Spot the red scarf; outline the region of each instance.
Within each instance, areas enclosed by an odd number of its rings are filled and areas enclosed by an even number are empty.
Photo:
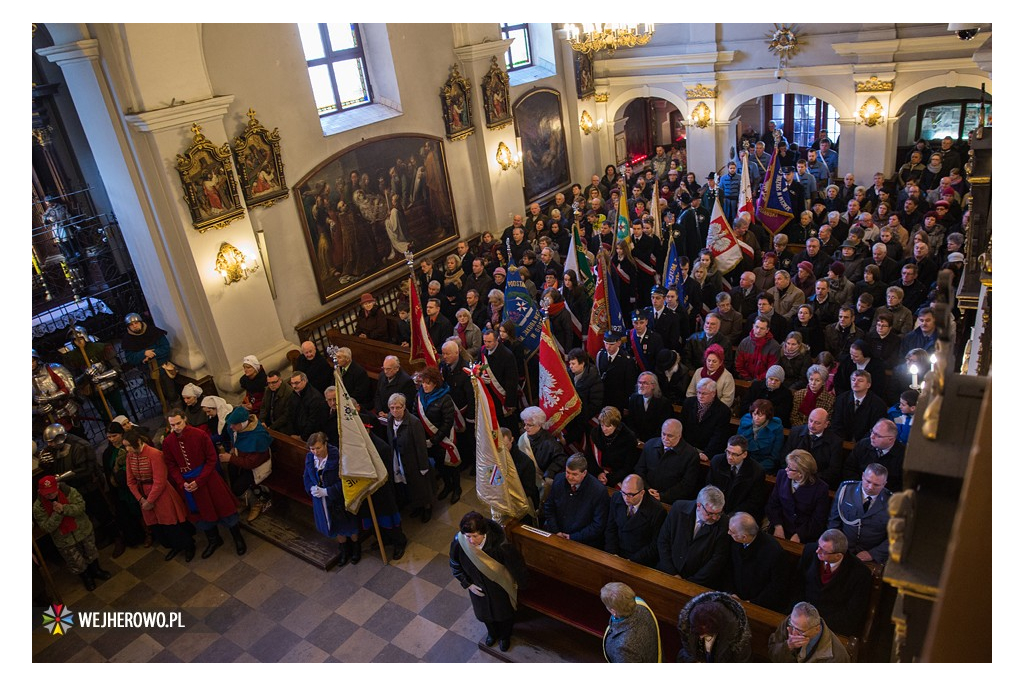
[[[547,311],[549,318],[554,316],[564,310],[566,305],[564,301],[560,302],[552,303],[548,306]]]
[[[63,490],[58,490],[57,496],[56,500],[50,500],[49,498],[41,496],[40,498],[48,516],[52,515],[54,508],[54,502],[59,502],[66,507],[68,500]],[[59,526],[61,534],[66,535],[78,529],[77,523],[73,516],[64,515]]]
[[[817,400],[821,393],[826,391],[824,384],[819,392],[820,393],[813,393],[808,386],[805,390],[805,394],[798,411],[805,416],[809,414],[812,410],[816,408]]]
[[[455,325],[455,330],[464,348],[467,347],[466,334],[466,325],[460,322]]]

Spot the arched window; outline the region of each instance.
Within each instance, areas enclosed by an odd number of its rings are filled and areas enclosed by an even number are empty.
[[[359,25],[354,23],[300,23],[298,26],[318,114],[322,117],[373,103],[373,94],[364,49],[364,44]]]

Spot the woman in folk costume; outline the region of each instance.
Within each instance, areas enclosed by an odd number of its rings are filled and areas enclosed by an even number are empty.
[[[227,422],[227,417],[234,407],[218,396],[206,396],[201,400],[201,405],[207,417],[205,427],[211,438],[217,451],[222,452],[231,450],[231,434]]]
[[[168,475],[163,453],[145,442],[141,433],[133,429],[124,434],[123,441],[126,451],[126,473],[128,488],[139,503],[145,523],[149,526],[159,543],[169,548],[164,561],[169,561],[184,550],[186,563],[192,560],[196,550],[193,536],[195,528],[188,520],[188,513],[182,499],[173,485],[168,488]]]
[[[267,382],[266,373],[257,357],[253,355],[243,357],[243,376],[239,379],[240,385],[244,393],[241,405],[251,413],[256,415],[260,413],[263,397],[267,388]]]
[[[359,522],[356,516],[351,515],[345,508],[344,495],[339,475],[340,453],[334,445],[329,445],[325,432],[314,432],[307,441],[308,452],[306,456],[303,477],[304,488],[313,498],[314,523],[318,531],[325,536],[336,538],[341,556],[338,565],[339,569],[350,563],[357,564],[361,559],[361,548],[359,542]]]
[[[433,461],[443,483],[443,488],[436,499],[441,500],[450,495],[450,503],[454,504],[459,501],[462,491],[459,476],[460,455],[454,441],[454,432],[457,409],[448,385],[444,381],[438,367],[427,367],[415,375],[414,379],[419,387],[417,395],[417,412],[424,429],[429,456]]]
[[[489,647],[497,641],[502,652],[509,650],[517,602],[517,589],[525,580],[525,564],[516,549],[506,541],[502,528],[495,521],[485,518],[477,512],[473,511],[464,516],[450,548],[450,565],[453,575],[469,593],[475,617],[486,625],[487,633],[484,642]]]
[[[251,415],[245,407],[235,407],[225,420],[232,433],[232,449],[220,455],[221,462],[227,462],[227,468],[231,490],[235,496],[244,499],[250,506],[248,521],[254,521],[262,512],[270,508],[270,489],[258,484],[270,474],[270,447],[272,439],[268,431],[256,415]]]

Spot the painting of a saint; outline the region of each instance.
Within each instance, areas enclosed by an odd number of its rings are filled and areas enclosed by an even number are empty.
[[[522,141],[524,189],[526,203],[542,200],[570,184],[567,148],[563,126],[559,92],[548,89],[536,89],[519,98],[513,107],[516,132]]]

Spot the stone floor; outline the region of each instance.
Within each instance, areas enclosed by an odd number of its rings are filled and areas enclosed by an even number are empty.
[[[110,546],[101,551],[101,565],[115,575],[90,592],[58,562],[51,565],[64,602],[70,611],[171,609],[183,611],[185,629],[83,628],[76,624],[62,636],[51,636],[41,624],[41,608],[33,608],[32,659],[38,662],[497,662],[476,645],[486,632],[473,615],[467,594],[453,578],[448,565],[448,549],[459,519],[468,511],[481,508],[468,475],[463,477],[464,496],[458,504],[435,503],[433,519],[427,524],[408,519],[402,524],[410,540],[404,558],[385,566],[366,540],[360,564],[324,572],[249,534],[247,554],[238,557],[230,540],[208,559],[185,563],[181,556],[165,563],[163,548],[129,548],[119,559],[110,559]]]

